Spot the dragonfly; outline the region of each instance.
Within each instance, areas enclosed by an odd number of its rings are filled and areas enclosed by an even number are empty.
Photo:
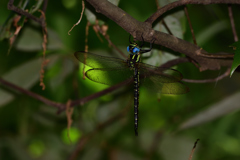
[[[129,36],[129,46],[126,48],[129,54],[127,59],[123,59],[112,57],[108,57],[99,55],[92,53],[82,51],[78,51],[74,53],[75,57],[82,63],[92,68],[85,72],[85,76],[92,81],[103,84],[110,85],[114,85],[126,81],[126,83],[134,82],[134,127],[135,135],[138,136],[138,119],[139,97],[139,88],[140,84],[146,87],[155,92],[163,94],[183,94],[188,92],[189,88],[183,83],[181,81],[183,77],[181,73],[174,69],[170,69],[166,68],[158,67],[140,62],[141,60],[141,54],[149,52],[152,50],[152,42],[149,49],[142,49],[144,41],[142,37],[142,44],[140,45],[134,41],[132,42]]]

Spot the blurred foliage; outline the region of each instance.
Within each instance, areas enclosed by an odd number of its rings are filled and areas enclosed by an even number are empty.
[[[158,95],[150,93],[144,88],[140,88],[139,129],[139,137],[134,137],[133,120],[133,91],[131,86],[127,86],[89,102],[84,105],[75,107],[70,135],[71,144],[66,133],[67,125],[67,119],[65,113],[57,115],[56,109],[1,85],[0,92],[0,158],[5,160],[56,159],[61,160],[69,158],[77,146],[79,139],[95,130],[98,125],[121,112],[127,106],[131,106],[126,115],[102,130],[99,130],[95,136],[91,138],[80,153],[78,159],[127,159],[136,160],[146,158],[151,151],[153,152],[151,159],[177,160],[186,160],[190,154],[193,145],[197,138],[201,138],[192,159],[197,160],[227,159],[238,160],[240,156],[240,127],[238,123],[240,119],[239,106],[231,110],[226,110],[239,100],[238,96],[233,97],[240,86],[238,73],[237,72],[230,78],[226,78],[215,83],[200,84],[186,83],[190,89],[190,93],[183,95]],[[8,38],[10,31],[14,31],[14,26],[9,30],[2,31],[0,46],[0,76],[4,79],[56,102],[66,103],[70,99],[80,99],[109,87],[82,79],[82,65],[78,71],[77,61],[72,54],[76,51],[85,49],[85,28],[87,20],[84,14],[81,23],[72,30],[69,37],[68,30],[78,21],[81,13],[81,1],[71,0],[63,0],[58,2],[49,1],[46,13],[48,36],[47,57],[50,61],[45,70],[44,82],[47,90],[42,91],[39,82],[40,60],[42,56],[42,31],[40,26],[31,20],[25,22],[8,55],[9,43]],[[234,43],[227,9],[227,5],[188,5],[188,9],[196,37],[199,46],[212,53],[220,51],[234,53],[229,46]],[[140,22],[145,20],[156,11],[157,7],[154,1],[145,1],[133,0],[131,1],[120,1],[118,6]],[[181,7],[165,15],[164,18],[174,35],[185,40],[192,42],[191,33],[185,16]],[[109,27],[107,32],[110,36],[111,41],[123,51],[126,51],[129,33],[126,32],[114,22],[101,15],[96,13],[92,6],[86,3],[89,10]],[[114,57],[120,57],[102,36],[102,43],[90,25],[88,39],[89,51],[97,54]],[[205,79],[217,77],[227,69],[223,68],[219,71],[209,71],[201,72],[191,64],[182,64],[175,68],[182,72],[184,78],[193,79]],[[159,51],[160,46],[154,45],[154,51],[150,54],[143,57],[145,63],[159,65],[182,55],[165,48]],[[11,18],[17,15],[7,9],[7,1],[0,1],[0,29],[12,24]],[[182,123],[191,121],[197,116],[202,117],[190,128],[179,129]],[[238,6],[232,5],[237,29],[240,25],[237,17],[240,13]],[[165,28],[157,21],[153,29],[165,32]],[[168,4],[169,0],[159,0],[161,6]],[[154,141],[158,142],[153,151],[149,149]],[[156,141],[155,137],[158,131],[162,133],[160,139]],[[205,115],[206,111],[216,106],[215,111]],[[26,7],[30,9],[35,2],[31,1]],[[223,101],[230,97],[235,99],[230,101]],[[40,16],[38,12],[34,12],[35,16]],[[217,106],[221,106],[225,110],[220,110]],[[16,6],[19,1],[13,1]],[[215,117],[207,121],[208,117]]]
[[[230,45],[232,46],[229,47],[233,47],[233,50],[235,50],[234,60],[233,61],[231,69],[230,78],[234,72],[240,64],[240,41],[238,41],[236,42]]]

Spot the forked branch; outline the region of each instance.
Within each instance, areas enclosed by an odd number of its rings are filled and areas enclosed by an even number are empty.
[[[222,3],[229,4],[240,4],[240,0],[180,0],[165,6],[161,8],[144,22],[139,22],[124,11],[118,7],[106,0],[87,0],[96,10],[98,12],[104,15],[110,19],[114,21],[125,30],[134,36],[137,40],[141,40],[141,36],[143,36],[144,40],[148,42],[152,42],[152,39],[156,39],[154,43],[163,46],[177,52],[182,53],[196,62],[199,66],[200,71],[209,70],[219,70],[223,66],[230,66],[232,62],[232,59],[218,59],[206,57],[199,56],[199,53],[206,55],[215,55],[210,53],[209,53],[203,49],[191,43],[173,36],[168,34],[153,30],[152,25],[151,25],[159,16],[168,11],[174,8],[188,4],[224,4]],[[230,53],[225,53],[228,54]]]

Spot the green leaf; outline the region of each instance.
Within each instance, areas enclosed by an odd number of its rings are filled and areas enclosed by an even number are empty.
[[[87,8],[85,8],[85,14],[88,21],[92,24],[96,24],[96,20],[97,18],[95,14],[96,13],[94,13]],[[105,22],[101,20],[98,19],[98,24],[101,25],[105,24]]]
[[[32,157],[37,158],[41,156],[44,152],[46,148],[43,141],[39,140],[33,140],[29,146],[28,147],[29,152]]]
[[[233,48],[235,51],[235,53],[231,69],[230,76],[230,78],[236,69],[240,64],[240,41],[234,43],[229,47],[233,47]]]
[[[95,24],[96,20],[96,15],[89,10],[90,9],[85,8],[85,14],[87,19],[91,24]]]
[[[17,43],[15,47],[16,47],[17,50],[26,51],[30,52],[33,51],[42,51],[42,44],[43,38],[42,33],[29,27],[25,27],[22,31],[21,35],[19,38]],[[63,46],[62,42],[56,32],[48,28],[48,40],[47,49],[50,50],[55,50],[63,48],[64,44]]]
[[[74,144],[80,139],[82,135],[81,131],[76,128],[72,127],[69,129],[69,137],[68,134],[68,129],[64,129],[62,132],[62,139],[65,144],[69,144],[73,143]],[[71,138],[71,142],[70,140]]]
[[[26,18],[25,16],[21,16],[21,18],[18,22],[18,26],[19,26],[23,27],[25,22]]]
[[[152,52],[147,53],[143,54],[142,58],[144,63],[151,64],[155,66],[160,66],[158,65],[163,64],[169,61],[177,58],[177,56],[165,51],[160,51],[157,49],[152,49]],[[164,20],[168,27],[171,31],[175,37],[182,38],[183,38],[183,31],[180,20],[184,15],[182,11],[181,12],[177,12],[179,13],[175,15],[170,15],[164,18]],[[168,32],[162,23],[159,23],[155,25],[154,29],[168,34]],[[150,57],[148,58],[144,60],[145,57]],[[160,5],[162,5],[161,2]]]
[[[25,89],[29,89],[39,81],[39,74],[41,63],[41,58],[37,58],[39,59],[34,59],[24,63],[14,68],[2,76],[3,79],[12,83]],[[14,95],[4,90],[0,89],[0,107],[1,107],[9,102],[15,98]],[[51,63],[55,63],[58,57],[55,55],[51,55],[53,56],[46,57],[51,60]],[[51,65],[49,64],[47,67],[48,67]]]
[[[6,38],[7,38],[7,39],[11,37],[13,33],[12,32],[11,28],[13,20],[15,16],[16,15],[12,12],[11,11],[7,19],[1,27],[0,32],[0,41],[1,41]]]
[[[240,92],[238,92],[210,106],[204,110],[193,116],[184,122],[180,125],[179,130],[184,130],[193,127],[195,127],[201,124],[213,121],[214,120],[218,119],[218,118],[231,113],[238,111],[240,108],[239,104]]]
[[[121,1],[119,0],[108,0],[108,1],[117,6],[118,6],[119,2]]]
[[[62,0],[62,3],[65,7],[66,8],[70,9],[76,6],[77,5],[77,1],[75,0]]]
[[[201,30],[197,35],[196,33],[196,39],[199,46],[201,46],[206,43],[206,42],[212,40],[210,39],[217,35],[221,33],[229,27],[229,25],[227,21],[225,20],[220,20],[222,21],[218,21],[208,25],[205,29]]]
[[[43,0],[38,0],[38,2],[37,0],[33,6],[31,6],[29,13],[31,13],[31,14],[39,10],[40,9],[42,8],[40,8],[43,2]]]

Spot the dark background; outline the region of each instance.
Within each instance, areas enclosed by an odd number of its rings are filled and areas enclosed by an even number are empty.
[[[134,137],[133,120],[133,90],[129,85],[111,93],[95,99],[81,106],[75,107],[70,135],[72,142],[70,144],[67,134],[67,120],[65,112],[57,116],[56,109],[7,87],[0,85],[0,159],[8,160],[21,159],[25,160],[32,159],[67,159],[75,150],[80,139],[89,134],[101,123],[116,115],[126,107],[130,106],[128,112],[121,118],[106,126],[103,130],[99,130],[87,143],[81,151],[77,159],[144,159],[150,155],[150,159],[179,160],[187,160],[196,139],[200,139],[193,157],[194,160],[226,159],[237,160],[240,156],[240,117],[238,101],[240,97],[238,90],[240,85],[238,73],[214,83],[184,83],[190,88],[190,92],[184,95],[159,95],[148,92],[146,88],[140,88],[139,129],[139,137]],[[70,28],[78,21],[81,11],[81,2],[74,0],[64,0],[60,1],[49,1],[46,16],[47,27],[49,36],[48,41],[47,57],[50,61],[45,70],[44,82],[47,88],[43,91],[39,85],[39,73],[41,65],[42,50],[41,46],[42,40],[42,31],[40,26],[31,20],[27,21],[15,41],[9,53],[8,52],[9,46],[8,39],[1,37],[0,48],[0,76],[4,79],[56,102],[65,103],[70,99],[74,100],[90,95],[109,87],[86,80],[82,80],[82,69],[78,70],[77,61],[73,55],[75,51],[84,50],[85,44],[85,29],[87,22],[85,13],[80,24],[71,31],[71,35],[67,35]],[[188,5],[188,10],[199,46],[211,53],[222,51],[232,53],[234,52],[230,46],[234,42],[230,22],[228,15],[227,5]],[[155,1],[141,1],[137,0],[127,1],[121,0],[118,6],[139,21],[144,21],[157,10]],[[192,43],[191,33],[182,8],[180,8],[165,15],[165,20],[174,35]],[[126,48],[129,44],[128,40],[129,34],[112,21],[103,16],[97,14],[98,18],[102,20],[109,28],[107,32],[112,42],[127,55]],[[108,42],[102,37],[102,43],[90,25],[88,39],[89,51],[97,54],[122,58],[113,47],[109,47]],[[226,68],[216,71],[210,71],[200,72],[194,65],[185,63],[174,68],[182,72],[185,79],[205,79],[214,78],[224,73]],[[153,56],[144,62],[154,65],[159,65],[176,57],[173,52],[160,50],[160,46],[154,45]],[[0,25],[3,26],[11,12],[7,8],[7,1],[0,1]],[[239,7],[232,5],[237,32],[240,24],[237,18],[240,14]],[[156,30],[165,31],[164,27],[158,23],[154,24]],[[151,148],[153,141],[157,142],[155,147]],[[87,7],[94,11],[90,5],[86,3]],[[33,15],[40,16],[38,12]],[[13,4],[18,5],[17,0]],[[232,105],[237,107],[231,109]],[[158,133],[159,138],[155,139]]]

